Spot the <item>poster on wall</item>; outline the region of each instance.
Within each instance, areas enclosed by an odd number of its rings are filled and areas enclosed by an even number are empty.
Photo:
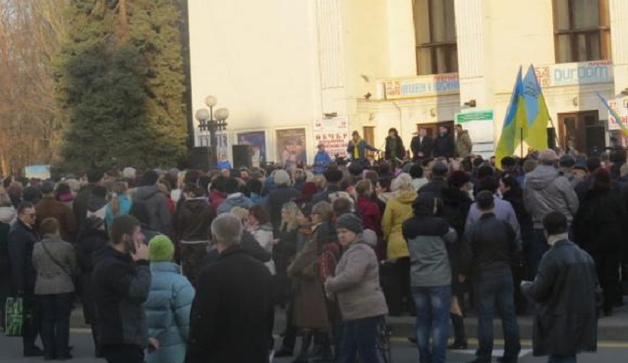
[[[252,132],[243,132],[237,134],[237,143],[241,145],[251,145],[252,159],[251,157],[253,167],[260,167],[261,163],[266,161],[266,140],[265,131],[256,131]]]
[[[314,121],[313,135],[316,148],[319,144],[325,145],[325,150],[332,158],[339,157],[346,157],[347,152],[346,151],[349,135],[348,119],[345,117],[337,117],[333,118],[326,118]]]
[[[306,133],[306,128],[298,128],[294,129],[276,130],[276,140],[278,161],[288,169],[296,167],[297,164],[307,164]]]
[[[217,133],[216,137],[217,139],[217,143],[216,148],[218,164],[218,169],[231,169],[232,165],[229,160],[229,148],[228,137],[227,133]]]
[[[487,159],[494,155],[495,151],[494,134],[494,114],[493,110],[480,110],[461,113],[456,113],[455,118],[456,124],[460,124],[463,128],[469,132],[469,135],[473,143],[473,154],[480,155],[484,158]]]

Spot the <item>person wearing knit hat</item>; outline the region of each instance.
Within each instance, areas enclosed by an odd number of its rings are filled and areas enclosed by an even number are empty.
[[[338,218],[336,222],[336,229],[345,229],[350,231],[356,234],[361,234],[363,231],[363,223],[358,217],[353,214],[344,214]]]
[[[173,260],[175,248],[173,243],[167,236],[163,235],[158,235],[151,239],[148,246],[149,250],[149,260],[152,262],[169,262]]]
[[[388,313],[388,309],[385,298],[380,286],[379,277],[379,265],[373,248],[364,241],[362,220],[352,214],[344,214],[336,222],[339,243],[343,246],[344,252],[336,267],[334,276],[327,277],[325,284],[325,290],[329,298],[336,295],[341,314],[344,321],[342,332],[342,336],[337,355],[339,362],[353,362],[358,351],[362,362],[378,362],[378,358],[376,341],[377,331],[376,327],[380,318]]]
[[[146,355],[146,363],[183,363],[185,359],[187,346],[189,321],[192,303],[195,295],[194,288],[187,278],[181,274],[181,267],[173,262],[175,248],[171,240],[167,236],[161,235],[151,239],[148,245],[151,275],[151,284],[148,298],[144,304],[149,337],[159,340],[159,349]]]

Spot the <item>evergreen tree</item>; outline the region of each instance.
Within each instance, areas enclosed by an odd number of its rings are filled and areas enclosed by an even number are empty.
[[[57,60],[57,93],[60,106],[67,111],[69,122],[62,147],[63,169],[82,171],[92,166],[107,168],[120,168],[128,165],[143,168],[173,166],[185,157],[186,148],[185,141],[186,129],[185,122],[184,81],[179,33],[179,13],[175,0],[72,0],[67,11],[71,26],[70,39]]]

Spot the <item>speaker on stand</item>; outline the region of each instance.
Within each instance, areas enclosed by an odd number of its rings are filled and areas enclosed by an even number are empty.
[[[203,147],[195,147],[191,149],[190,156],[190,165],[192,169],[208,171],[217,167],[212,165],[212,156],[214,153],[214,148],[205,146]]]
[[[233,165],[236,170],[243,167],[251,168],[252,164],[252,154],[250,145],[232,145]]]

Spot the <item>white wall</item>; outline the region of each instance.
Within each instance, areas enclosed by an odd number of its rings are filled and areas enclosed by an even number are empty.
[[[275,160],[274,128],[307,127],[310,136],[313,119],[321,116],[318,65],[316,47],[316,27],[314,23],[313,7],[310,1],[276,0],[255,1],[245,0],[189,0],[192,91],[192,105],[194,111],[205,106],[204,98],[211,94],[218,98],[218,107],[227,107],[231,113],[228,123],[232,141],[237,130],[269,130],[266,135],[268,159]],[[308,151],[314,150],[309,139]]]

